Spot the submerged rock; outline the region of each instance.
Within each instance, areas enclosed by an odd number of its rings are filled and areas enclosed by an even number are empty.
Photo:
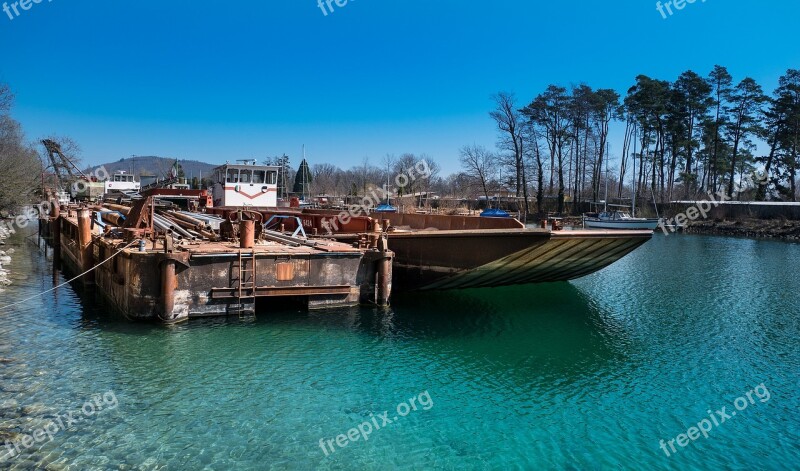
[[[17,400],[13,399],[8,399],[0,401],[0,412],[8,411],[9,410],[15,410],[19,408],[19,404]]]
[[[18,384],[1,384],[0,388],[3,392],[12,393],[18,393],[25,392],[26,388],[22,385]],[[2,405],[0,405],[0,410],[2,410]]]
[[[7,430],[0,429],[0,444],[7,442],[13,442],[18,441],[22,438],[22,434],[18,432]]]
[[[22,407],[22,413],[29,416],[44,416],[50,414],[56,414],[57,410],[44,404],[38,403]]]

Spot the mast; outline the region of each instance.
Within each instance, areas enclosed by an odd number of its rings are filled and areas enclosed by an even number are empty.
[[[607,140],[606,158],[605,162],[606,166],[605,179],[605,186],[604,207],[604,211],[607,212],[608,204],[607,199],[608,201],[608,177],[609,167],[608,162],[610,157],[609,152],[609,144]]]
[[[637,178],[636,173],[636,156],[638,136],[638,126],[635,122],[634,127],[634,144],[633,161],[632,184],[632,217],[635,217],[636,186],[636,182]]]
[[[390,172],[390,162],[388,156],[387,158],[387,177],[386,184],[387,206],[390,206],[390,194],[389,190]]]

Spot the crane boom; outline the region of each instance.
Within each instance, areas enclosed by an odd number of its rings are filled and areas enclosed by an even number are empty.
[[[47,151],[49,159],[55,175],[61,188],[68,188],[79,176],[89,180],[89,178],[76,166],[72,160],[63,153],[60,144],[50,139],[45,139],[41,141]],[[77,171],[78,176],[73,170]]]

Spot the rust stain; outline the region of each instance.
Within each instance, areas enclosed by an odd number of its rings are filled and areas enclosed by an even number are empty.
[[[281,262],[276,264],[277,276],[277,281],[292,281],[294,278],[294,264],[290,262]]]

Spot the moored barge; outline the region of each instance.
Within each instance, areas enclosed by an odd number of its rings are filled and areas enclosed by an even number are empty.
[[[85,283],[90,284],[120,312],[128,318],[173,323],[196,317],[223,315],[249,315],[255,312],[257,299],[291,297],[304,301],[309,309],[355,305],[361,303],[388,304],[391,292],[391,268],[393,255],[387,248],[386,238],[375,232],[365,234],[364,243],[355,245],[332,240],[307,240],[259,230],[253,221],[242,220],[231,237],[224,238],[211,234],[210,241],[181,236],[190,232],[175,226],[159,234],[156,223],[164,220],[157,216],[153,198],[146,198],[127,210],[100,208],[65,208],[56,210],[49,219],[40,219],[40,235],[48,239],[54,249],[54,262],[60,262]]]
[[[382,213],[370,215],[354,215],[328,210],[276,208],[248,208],[266,220],[281,218],[283,229],[292,232],[301,226],[306,233],[330,237],[343,242],[357,241],[375,218],[381,218],[383,228],[394,256],[393,273],[393,286],[395,290],[438,290],[504,286],[544,282],[568,281],[588,275],[609,266],[651,239],[654,232],[647,230],[557,230],[557,227],[531,229],[515,218],[489,218],[466,216],[396,213]],[[236,208],[208,208],[212,213],[224,216],[230,215]]]

